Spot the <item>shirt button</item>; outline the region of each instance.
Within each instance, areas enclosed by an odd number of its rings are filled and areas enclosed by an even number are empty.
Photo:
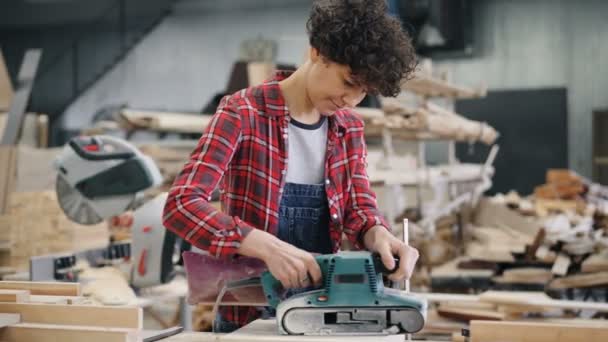
[[[329,185],[330,184],[330,180],[328,179],[326,179],[325,182],[326,185]]]
[[[332,213],[332,218],[335,220],[337,220],[338,216],[335,212],[333,215]]]
[[[283,175],[286,174],[287,170],[285,169],[284,168],[281,172]]]
[[[283,191],[282,187],[280,190],[279,188],[279,193],[282,193]]]
[[[286,133],[284,133],[283,136],[284,139],[287,139],[288,138],[288,134]]]

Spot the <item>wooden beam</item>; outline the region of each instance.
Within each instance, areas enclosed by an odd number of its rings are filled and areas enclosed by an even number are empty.
[[[477,321],[475,320],[470,322],[470,328],[471,342],[502,342],[506,341],[513,342],[578,342],[601,341],[608,341],[608,327],[581,326],[564,324],[520,322],[507,322],[485,321]]]
[[[30,297],[30,292],[27,290],[12,290],[0,289],[0,302],[14,302],[12,303],[28,302]]]
[[[38,324],[31,324],[23,323],[5,327],[0,330],[0,340],[6,342],[27,342],[50,341],[75,342],[87,341],[88,342],[131,342],[140,341],[137,330],[127,329],[105,328],[97,327],[75,326],[62,326]]]
[[[549,285],[550,288],[555,289],[578,288],[598,286],[604,285],[608,284],[608,270],[603,272],[599,272],[587,274],[583,274],[575,275],[559,278],[554,279]]]
[[[533,308],[545,308],[568,309],[576,310],[581,309],[585,309],[608,312],[608,303],[589,302],[566,300],[556,300],[551,298],[542,292],[486,291],[479,296],[479,299],[483,302],[488,302],[500,305],[514,305],[520,307],[527,306]]]
[[[18,281],[0,281],[0,289],[29,290],[31,295],[47,295],[70,296],[81,296],[82,292],[79,283],[55,282],[40,282]]]
[[[122,306],[118,307],[75,305],[47,304],[0,303],[0,312],[7,313],[16,313],[21,314],[21,321],[27,323],[78,325],[101,327],[110,327],[139,329],[143,329],[143,313],[142,308]]]

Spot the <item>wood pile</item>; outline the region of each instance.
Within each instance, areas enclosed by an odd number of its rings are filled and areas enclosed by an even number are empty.
[[[463,255],[456,257],[450,255],[441,263],[433,262],[430,272],[430,286],[433,292],[452,291],[481,291],[493,289],[508,290],[534,290],[544,296],[544,292],[554,297],[569,297],[592,298],[608,286],[608,235],[607,212],[599,205],[603,188],[595,186],[596,200],[587,198],[590,185],[567,170],[548,170],[547,183],[538,187],[533,195],[525,198],[514,193],[481,200],[471,225],[466,226]],[[505,310],[500,309],[487,314],[488,318],[501,317]],[[472,307],[475,318],[479,318],[481,307]],[[450,315],[453,310],[449,305],[442,313]],[[427,253],[422,249],[421,256]]]
[[[419,293],[415,294],[427,299],[429,303],[429,310],[424,328],[416,337],[439,337],[452,336],[452,341],[465,341],[462,337],[461,333],[463,329],[467,330],[471,341],[596,341],[604,341],[596,338],[600,336],[608,336],[608,325],[605,319],[593,318],[575,318],[575,313],[582,311],[589,313],[606,314],[608,310],[608,303],[593,303],[571,300],[556,300],[541,292],[509,291],[486,291],[478,295],[437,293]],[[569,331],[578,331],[581,335],[579,339],[561,339]],[[497,330],[516,328],[514,333],[503,332],[492,334],[487,330],[491,328]],[[557,337],[553,331],[546,334],[538,334],[541,328],[550,328],[559,333]],[[534,335],[535,339],[528,339],[521,327],[525,327],[528,332]]]
[[[112,341],[140,341],[144,338],[142,309],[137,307],[121,306],[103,306],[87,304],[87,299],[83,297],[79,283],[31,282],[9,282],[1,281],[0,286],[0,340],[9,342],[14,341],[26,342],[33,341]]]
[[[466,141],[470,142],[479,141],[489,145],[495,142],[499,135],[495,129],[486,123],[467,119],[460,115],[429,102],[420,107],[408,107],[394,98],[383,99],[382,109],[383,115],[377,115],[378,111],[360,108],[356,109],[366,122],[366,135],[372,136],[381,134],[382,129],[388,129],[397,137],[405,139],[448,139],[458,141]]]
[[[103,246],[107,244],[108,235],[105,222],[91,226],[86,226],[75,223],[65,216],[57,201],[55,191],[49,190],[37,192],[18,192],[12,193],[6,214],[0,215],[0,266],[13,268],[15,271],[28,270],[30,257],[53,253],[72,251]]]

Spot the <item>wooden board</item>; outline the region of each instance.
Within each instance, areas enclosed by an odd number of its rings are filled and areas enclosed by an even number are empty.
[[[49,282],[39,282],[17,281],[0,281],[0,289],[27,290],[33,295],[46,295],[69,296],[81,296],[81,289],[79,283]]]
[[[80,326],[62,326],[39,324],[33,324],[21,323],[0,329],[0,340],[7,342],[29,342],[50,341],[73,342],[79,342],[83,341],[90,342],[133,342],[140,341],[137,331],[129,329],[103,328]]]
[[[0,112],[8,110],[12,101],[13,95],[13,88],[11,82],[4,59],[1,50],[0,53]],[[3,131],[4,130],[0,129],[0,138],[3,134]]]
[[[25,54],[17,78],[16,88],[8,113],[8,117],[4,134],[0,137],[2,145],[16,145],[21,131],[23,117],[26,111],[31,91],[33,87],[35,77],[42,54],[42,49],[28,49]]]
[[[583,326],[547,323],[511,322],[475,321],[471,321],[470,328],[471,342],[574,342],[608,341],[608,325],[601,327]]]
[[[479,295],[479,300],[483,302],[488,302],[500,305],[509,305],[526,306],[532,308],[539,308],[543,309],[547,308],[566,309],[571,309],[575,310],[584,309],[595,310],[604,312],[608,312],[608,303],[585,302],[581,301],[559,300],[553,299],[541,292],[527,292],[505,291],[487,291]]]
[[[440,316],[453,319],[466,321],[475,320],[503,320],[507,317],[504,313],[498,312],[494,310],[489,310],[469,308],[455,307],[451,307],[448,305],[440,305],[437,312]]]
[[[128,129],[144,129],[163,132],[190,133],[202,133],[205,128],[211,121],[212,115],[191,114],[134,110],[129,110],[125,109],[120,112],[120,116],[123,121],[122,124]]]
[[[16,148],[12,146],[0,146],[0,165],[3,165],[0,168],[0,215],[1,215],[7,212],[10,201],[10,196],[14,190],[15,186],[17,155]]]
[[[143,329],[143,316],[142,309],[137,307],[116,307],[94,306],[51,304],[0,303],[0,312],[7,313],[17,313],[21,315],[21,321],[28,323],[53,324],[76,325],[81,325],[97,327],[110,327],[139,329]]]
[[[232,333],[220,337],[218,341],[253,341],[284,342],[337,342],[341,341],[364,342],[401,342],[405,339],[403,335],[373,336],[307,336],[279,335],[276,321],[273,319],[265,320],[259,319]]]
[[[27,302],[29,301],[30,293],[29,291],[25,290],[14,290],[0,289],[0,302],[15,302],[13,303]]]
[[[608,271],[608,251],[605,251],[602,253],[590,255],[582,264],[581,267],[581,271],[587,273],[597,272]]]
[[[485,91],[481,90],[476,90],[466,87],[454,85],[445,81],[429,77],[429,76],[418,73],[413,79],[403,82],[401,88],[404,90],[410,91],[419,95],[427,97],[438,97],[461,98],[476,98],[485,96]]]
[[[549,288],[556,289],[577,288],[599,286],[603,286],[608,284],[608,271],[594,273],[575,275],[555,279],[549,284]]]

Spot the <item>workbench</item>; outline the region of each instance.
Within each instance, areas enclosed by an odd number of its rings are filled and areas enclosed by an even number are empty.
[[[228,341],[255,342],[259,341],[280,342],[337,342],[341,341],[358,342],[401,342],[405,340],[404,335],[396,335],[380,336],[376,335],[370,336],[308,336],[278,335],[276,321],[272,319],[265,320],[259,319],[232,333],[226,334],[220,334],[197,332],[186,332],[161,340],[163,342],[219,342]]]

